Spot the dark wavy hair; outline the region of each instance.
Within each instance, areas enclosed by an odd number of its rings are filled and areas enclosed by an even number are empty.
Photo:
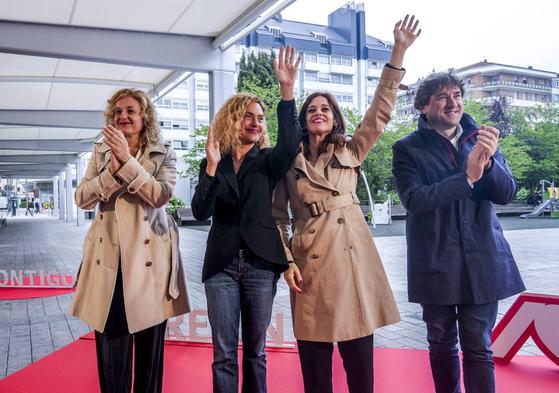
[[[433,73],[424,78],[417,89],[414,101],[414,107],[419,110],[430,103],[430,97],[438,92],[442,87],[457,87],[461,90],[461,95],[464,96],[465,88],[465,83],[463,79],[452,72],[436,72],[438,73]]]
[[[318,152],[319,155],[325,152],[328,144],[333,143],[343,145],[346,141],[346,124],[341,110],[335,98],[331,93],[318,91],[311,94],[306,98],[299,112],[299,122],[302,128],[302,132],[303,152],[306,158],[309,158],[310,151],[309,148],[309,134],[307,129],[306,118],[308,108],[313,99],[317,97],[325,97],[333,114],[333,129],[326,137]]]

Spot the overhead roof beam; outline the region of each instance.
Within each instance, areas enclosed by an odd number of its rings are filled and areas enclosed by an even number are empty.
[[[92,141],[90,140],[60,139],[51,139],[47,140],[2,140],[2,150],[28,150],[51,151],[89,152],[93,151]]]
[[[154,88],[155,85],[151,83],[119,80],[105,79],[83,78],[60,77],[38,76],[0,76],[0,83],[5,82],[41,83],[58,83],[75,84],[100,85],[127,87],[148,90]]]
[[[221,34],[213,40],[212,45],[216,48],[227,49],[233,45],[244,36],[248,35],[264,23],[275,14],[280,12],[296,0],[261,0],[260,2],[246,11],[221,32]]]
[[[42,170],[54,170],[59,171],[63,170],[66,166],[66,164],[51,164],[38,163],[34,164],[6,164],[0,165],[0,172],[16,171],[25,170],[29,171]]]
[[[0,155],[0,163],[4,162],[21,163],[33,163],[56,164],[65,164],[73,162],[77,159],[78,155],[76,154],[42,154],[38,155]]]
[[[102,111],[56,110],[0,110],[0,124],[22,126],[47,127],[73,128],[92,129],[100,129],[105,123],[104,116]],[[0,128],[0,139],[3,133]]]
[[[234,60],[232,56],[224,56],[221,50],[212,46],[213,37],[205,37],[163,33],[130,31],[63,25],[58,25],[0,20],[0,52],[25,55],[125,65],[189,71],[235,70]]]
[[[5,171],[7,172],[0,171],[0,177],[24,178],[28,177],[26,178],[37,176],[55,176],[59,174],[62,170],[34,170],[30,171],[26,170],[20,170],[18,171]]]

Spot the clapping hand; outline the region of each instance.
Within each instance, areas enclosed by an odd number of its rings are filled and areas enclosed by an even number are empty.
[[[102,132],[104,137],[105,143],[110,147],[111,151],[111,170],[110,168],[112,174],[116,173],[120,168],[131,156],[129,149],[128,143],[123,133],[112,125],[108,125],[103,128]]]
[[[294,85],[297,78],[298,68],[301,61],[301,53],[295,60],[295,48],[288,46],[285,48],[281,47],[279,52],[278,61],[274,58],[272,62],[273,67],[276,79],[280,86],[280,92],[282,100],[288,101],[293,99],[293,95]]]

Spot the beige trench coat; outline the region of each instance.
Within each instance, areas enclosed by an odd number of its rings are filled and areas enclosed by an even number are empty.
[[[342,146],[329,145],[327,151],[321,155],[314,166],[300,153],[296,158],[292,168],[277,186],[274,193],[273,212],[283,239],[288,260],[297,263],[303,278],[301,295],[291,291],[292,311],[295,338],[302,340],[329,342],[345,341],[370,335],[376,328],[400,321],[399,314],[380,258],[359,205],[359,201],[355,193],[361,163],[390,119],[390,114],[394,107],[397,91],[404,72],[385,67],[372,104],[351,140]],[[293,221],[289,217],[288,206],[291,210]]]
[[[180,315],[190,311],[188,294],[178,247],[178,231],[174,220],[167,215],[164,208],[167,201],[171,198],[176,179],[176,155],[170,146],[160,144],[147,146],[139,159],[131,157],[114,176],[109,172],[110,162],[110,149],[105,143],[95,146],[88,168],[75,193],[76,204],[83,209],[92,209],[99,204],[99,210],[85,237],[82,264],[78,273],[76,294],[71,308],[71,314],[80,318],[94,329],[103,333],[108,315],[117,277],[119,258],[121,262],[126,317],[131,334],[163,322],[170,317]]]

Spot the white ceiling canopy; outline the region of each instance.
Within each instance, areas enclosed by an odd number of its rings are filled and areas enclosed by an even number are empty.
[[[83,152],[91,150],[91,142],[99,136],[103,121],[102,111],[108,98],[119,88],[130,87],[142,89],[156,99],[193,72],[234,71],[234,60],[227,48],[264,22],[272,13],[279,12],[295,0],[163,0],[156,2],[148,0],[0,0],[0,117],[0,177],[30,177],[34,171],[40,176],[55,175]]]

